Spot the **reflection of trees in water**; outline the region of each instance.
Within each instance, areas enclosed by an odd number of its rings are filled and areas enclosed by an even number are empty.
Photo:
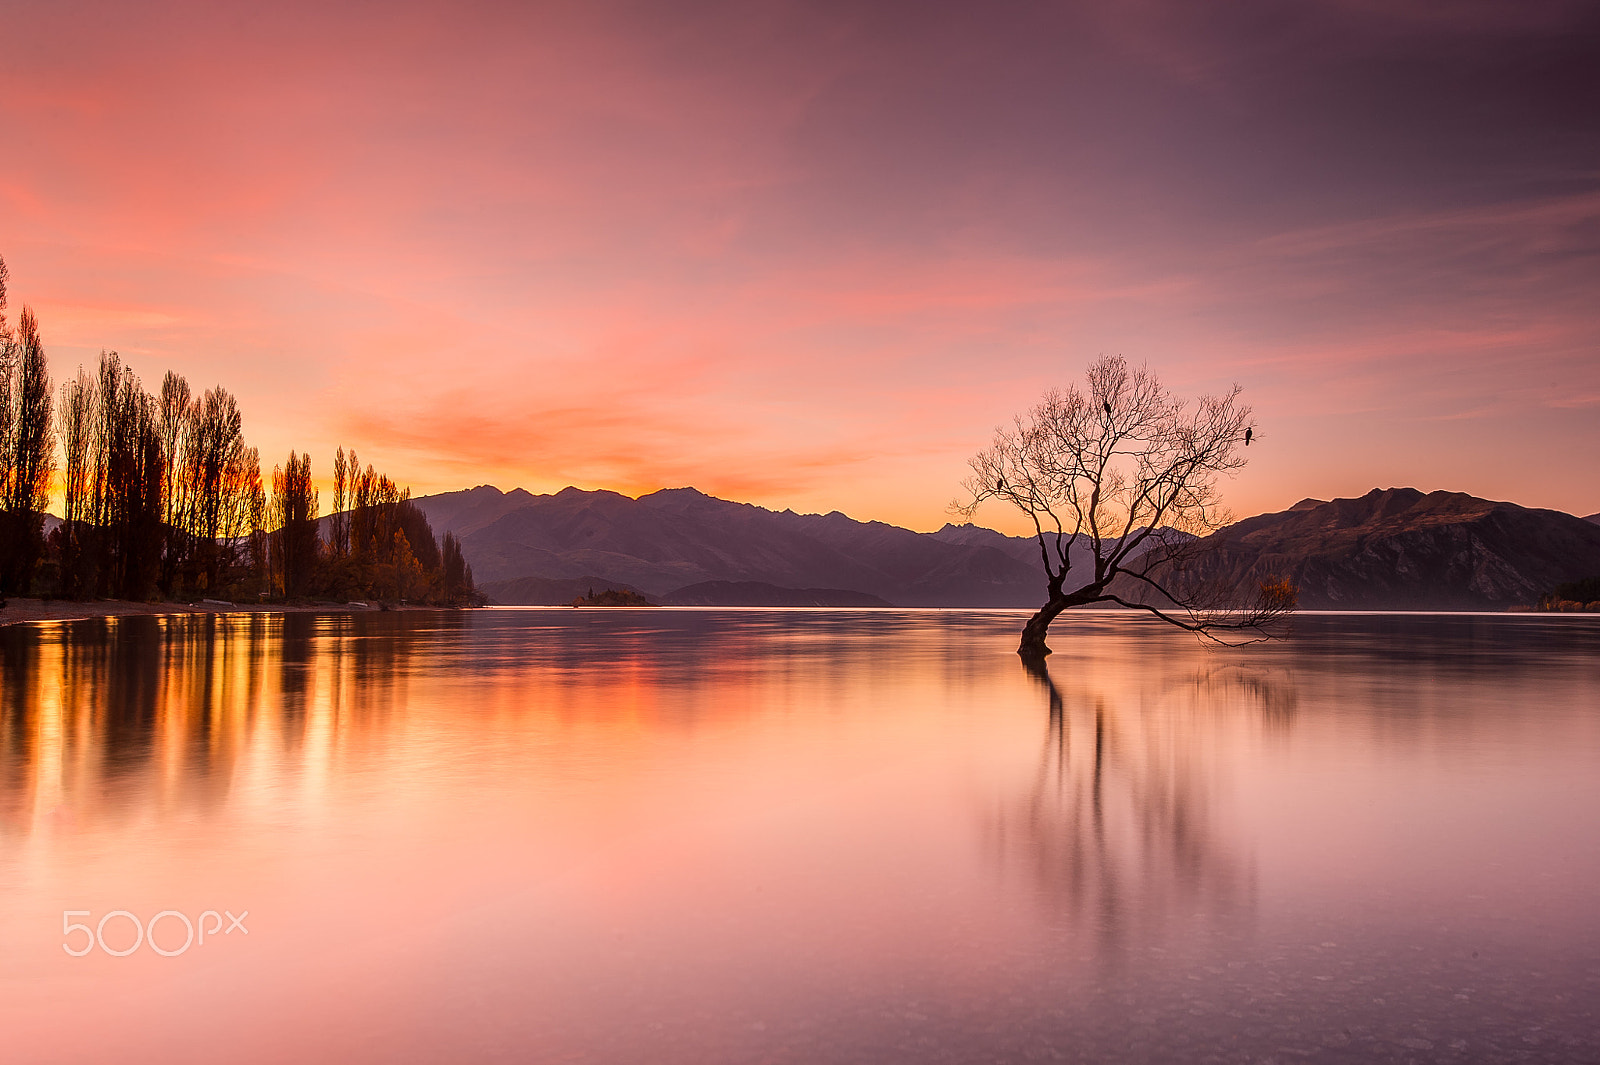
[[[81,674],[87,670],[105,678],[96,699],[88,700],[91,711],[100,713],[98,745],[103,754],[104,774],[114,786],[117,778],[138,775],[152,758],[157,701],[163,682],[160,655],[160,634],[147,624],[116,628],[115,636],[108,641],[73,642],[67,671]]]
[[[146,626],[129,628],[124,639],[106,638],[116,627],[104,620],[44,628],[21,626],[5,635],[0,707],[0,787],[4,829],[26,829],[40,806],[52,808],[91,777],[95,796],[111,796],[147,769],[153,754],[152,722],[160,678]],[[90,677],[114,678],[114,683],[95,683]]]
[[[1297,697],[1289,676],[1236,668],[1209,669],[1171,680],[1143,678],[1142,686],[1128,691],[1096,686],[1088,679],[1063,689],[1042,662],[1027,667],[1048,698],[1049,716],[1040,762],[1026,793],[1004,808],[992,823],[990,841],[999,860],[1021,862],[1045,900],[1072,924],[1092,928],[1101,948],[1115,948],[1168,921],[1196,917],[1221,920],[1253,909],[1255,888],[1251,865],[1226,838],[1212,811],[1212,780],[1219,769],[1216,746],[1230,727],[1240,724],[1276,731],[1289,727]]]
[[[1250,714],[1269,732],[1286,733],[1291,726],[1299,703],[1299,688],[1291,676],[1283,671],[1270,673],[1236,666],[1227,666],[1196,672],[1187,682],[1195,712],[1235,716],[1243,712]]]
[[[496,620],[452,612],[389,612],[354,615],[282,614],[141,616],[0,629],[0,834],[30,832],[44,824],[116,824],[136,820],[152,809],[191,815],[222,807],[246,772],[265,769],[254,779],[285,787],[278,795],[322,787],[334,767],[390,756],[395,732],[416,727],[422,714],[471,712],[477,720],[536,712],[583,724],[643,713],[692,718],[697,711],[696,687],[707,674],[745,671],[771,649],[772,633],[750,633],[747,621],[722,619],[709,640],[705,618],[676,618],[679,628],[613,615],[567,618],[532,631],[522,618]],[[458,705],[414,698],[410,686],[419,675],[426,689],[466,695]],[[530,674],[553,678],[554,684],[530,683]],[[812,623],[798,630],[815,643]]]
[[[218,804],[232,789],[245,760],[262,751],[291,765],[302,755],[311,719],[325,726],[321,740],[335,750],[357,742],[366,727],[380,724],[404,705],[407,659],[438,633],[464,624],[455,616],[398,613],[360,619],[303,614],[141,616],[48,626],[16,626],[0,636],[0,833],[29,832],[39,819],[67,811],[74,822],[123,820],[150,806],[205,810]]]
[[[252,783],[248,802],[293,800],[326,785],[356,764],[392,758],[432,742],[431,720],[470,715],[478,737],[524,737],[528,729],[603,730],[642,724],[687,732],[724,714],[805,706],[845,714],[852,703],[969,689],[984,673],[963,656],[980,624],[959,617],[931,628],[922,618],[841,613],[784,615],[597,611],[543,614],[375,613],[352,615],[284,614],[149,616],[0,630],[0,831],[34,831],[44,820],[120,824],[148,814],[195,816],[225,806],[245,779]]]
[[[0,835],[6,834],[8,828],[25,820],[27,815],[26,801],[31,792],[38,750],[37,735],[29,725],[30,685],[17,681],[38,674],[38,627],[17,625],[0,640]]]

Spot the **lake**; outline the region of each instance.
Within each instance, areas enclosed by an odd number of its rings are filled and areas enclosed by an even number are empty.
[[[1343,1061],[1595,1062],[1600,1051],[1600,616],[1302,615],[1288,640],[1224,651],[1130,614],[1069,614],[1055,625],[1048,677],[1028,673],[1014,654],[1018,612],[491,609],[471,612],[140,617],[0,628],[0,1058],[7,1062],[718,1062]]]

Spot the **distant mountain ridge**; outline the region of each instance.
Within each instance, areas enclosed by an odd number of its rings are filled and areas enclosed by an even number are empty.
[[[934,533],[920,533],[879,522],[859,522],[838,512],[804,515],[718,499],[691,488],[667,489],[634,499],[614,492],[568,488],[548,496],[484,487],[416,499],[437,532],[455,531],[482,587],[499,603],[566,603],[591,586],[635,590],[654,601],[736,605],[797,605],[827,599],[832,606],[878,601],[899,606],[1036,608],[1044,593],[1038,542],[971,525],[948,524]],[[1208,537],[1184,578],[1248,590],[1265,577],[1287,576],[1299,585],[1303,609],[1498,609],[1532,602],[1557,584],[1600,574],[1600,514],[1586,518],[1452,493],[1399,489],[1375,489],[1359,499],[1305,499],[1285,511],[1245,519]],[[1072,552],[1075,567],[1089,558],[1082,544]],[[1118,588],[1131,598],[1141,594],[1129,581]]]
[[[1303,500],[1287,511],[1244,519],[1202,540],[1176,584],[1187,591],[1204,585],[1250,589],[1262,580],[1285,576],[1299,587],[1299,606],[1306,609],[1494,610],[1531,603],[1558,584],[1600,574],[1600,524],[1568,514],[1442,491],[1426,494],[1411,488],[1376,489],[1357,499]],[[1145,602],[1148,594],[1126,581],[1118,590]]]
[[[899,606],[1024,607],[1034,605],[1043,584],[1037,566],[1025,562],[1022,544],[1037,552],[1034,542],[985,531],[984,542],[969,542],[959,526],[928,535],[879,522],[859,522],[839,513],[804,515],[718,499],[689,488],[663,490],[634,499],[614,492],[567,488],[549,496],[482,487],[416,499],[437,532],[455,531],[478,581],[498,602],[527,602],[506,582],[586,578],[636,589],[655,600],[694,585],[758,583],[796,594],[829,591],[859,593]]]

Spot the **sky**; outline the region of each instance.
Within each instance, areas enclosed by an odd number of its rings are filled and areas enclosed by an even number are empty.
[[[57,381],[113,349],[154,389],[167,369],[235,393],[266,466],[308,448],[324,482],[339,444],[423,494],[486,483],[549,492],[569,484],[635,493],[687,484],[726,498],[937,529],[975,453],[1003,423],[1106,352],[1149,365],[1176,394],[1194,396],[1243,385],[1258,437],[1224,497],[1239,516],[1395,485],[1448,490],[1585,514],[1600,511],[1600,16],[1594,4],[1347,0],[1082,3],[587,2],[582,4],[0,3],[0,251],[11,268],[11,312],[34,306]],[[978,521],[1017,532],[1016,519],[986,508]]]

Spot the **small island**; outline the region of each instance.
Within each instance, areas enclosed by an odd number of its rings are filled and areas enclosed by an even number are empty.
[[[608,588],[597,594],[591,588],[586,596],[581,596],[573,600],[570,605],[575,608],[582,607],[649,607],[657,605],[632,590]]]

